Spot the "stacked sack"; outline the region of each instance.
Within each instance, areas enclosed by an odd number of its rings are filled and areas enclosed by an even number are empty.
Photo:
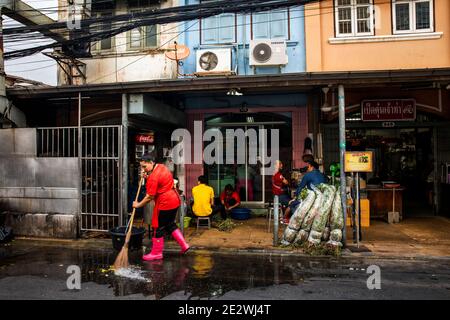
[[[342,230],[344,226],[344,221],[341,203],[340,188],[330,185],[322,183],[316,187],[311,185],[312,190],[304,188],[299,197],[301,202],[293,214],[291,218],[288,226],[285,230],[281,245],[288,245],[292,244],[299,245],[306,243],[313,245],[319,245],[322,241],[326,241],[327,245],[334,247],[342,246]]]

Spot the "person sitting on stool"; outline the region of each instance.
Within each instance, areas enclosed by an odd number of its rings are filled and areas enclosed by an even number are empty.
[[[284,218],[285,222],[289,222],[290,217],[295,211],[301,202],[298,198],[302,190],[306,187],[312,191],[311,185],[317,186],[322,183],[326,183],[327,181],[326,177],[319,171],[319,164],[312,159],[306,159],[305,162],[307,163],[306,170],[307,173],[305,174],[297,188],[295,195],[295,198],[290,201],[285,213]]]
[[[213,188],[207,185],[207,181],[206,176],[202,175],[198,177],[198,185],[192,188],[192,196],[193,198],[192,211],[196,217],[205,217],[209,216],[213,213],[214,205],[214,192]]]

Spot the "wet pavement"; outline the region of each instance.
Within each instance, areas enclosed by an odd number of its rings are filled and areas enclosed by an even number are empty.
[[[27,241],[19,243],[13,242],[8,245],[0,245],[0,299],[184,299],[228,299],[232,300],[249,299],[392,299],[450,299],[450,259],[384,259],[365,257],[350,258],[346,257],[298,257],[278,255],[236,254],[225,254],[199,250],[194,250],[185,256],[181,256],[174,252],[165,253],[165,260],[155,262],[141,262],[141,251],[130,252],[130,262],[134,265],[135,278],[119,277],[107,271],[115,259],[117,252],[110,248],[100,249],[81,249],[59,246],[40,246],[37,242]],[[379,266],[381,271],[381,290],[368,290],[367,281],[370,276],[366,270],[372,265]],[[79,266],[81,273],[81,289],[70,290],[67,286],[67,279],[72,275],[67,273],[68,266]]]

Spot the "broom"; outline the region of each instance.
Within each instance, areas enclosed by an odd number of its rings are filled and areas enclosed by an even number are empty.
[[[115,263],[114,261],[113,267],[115,271],[119,270],[121,268],[128,268],[129,264],[128,255],[128,247],[131,235],[132,228],[133,226],[133,222],[136,209],[137,208],[133,208],[133,209],[130,220],[128,226],[127,232],[124,245],[116,258]],[[141,177],[138,189],[135,200],[136,202],[140,193],[141,186],[143,181],[143,177]]]

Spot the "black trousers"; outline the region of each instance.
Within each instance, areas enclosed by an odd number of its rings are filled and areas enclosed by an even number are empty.
[[[156,238],[160,238],[164,236],[165,235],[169,235],[178,228],[175,222],[176,217],[178,209],[178,206],[177,208],[169,210],[161,210],[159,211],[158,222],[158,227],[155,232],[155,236]]]
[[[220,213],[221,217],[223,220],[227,219],[227,211],[225,207],[221,202],[220,199],[219,201],[215,201],[215,205],[213,207],[213,214],[218,213]],[[228,202],[228,206],[232,206],[236,204],[236,200],[234,199],[230,199]]]

